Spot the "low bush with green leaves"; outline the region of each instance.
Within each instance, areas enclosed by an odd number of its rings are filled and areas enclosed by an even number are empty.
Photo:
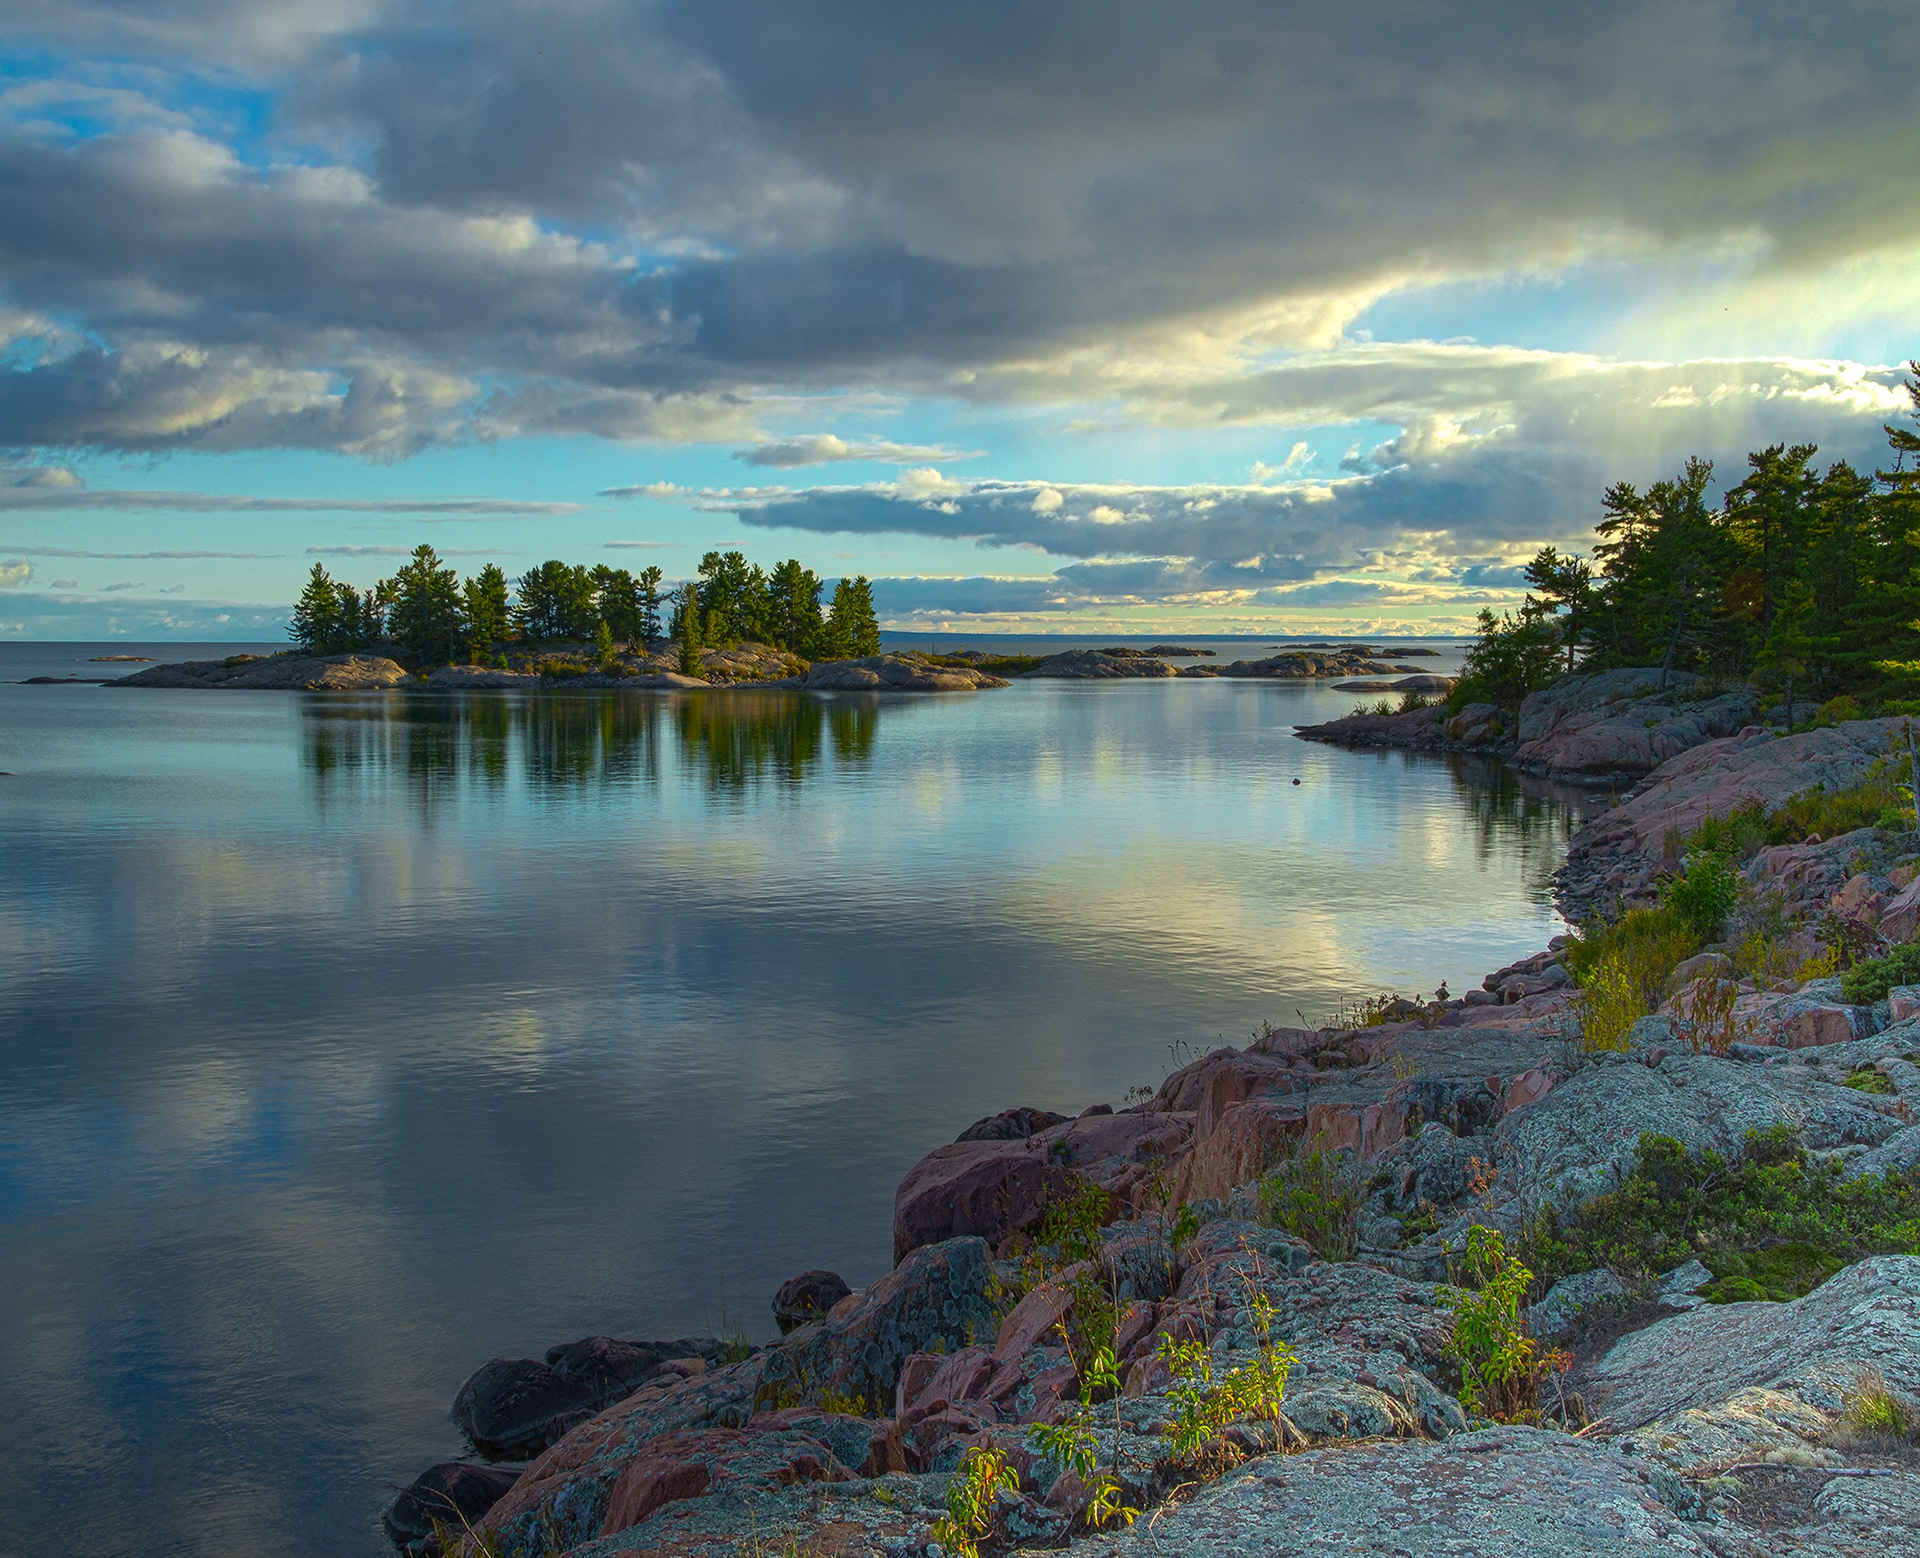
[[[1887,955],[1858,961],[1841,975],[1843,997],[1849,1004],[1871,1005],[1885,998],[1893,987],[1920,982],[1920,943],[1896,946]]]
[[[1273,1306],[1265,1294],[1257,1291],[1248,1302],[1259,1339],[1255,1358],[1214,1379],[1212,1356],[1204,1342],[1161,1336],[1157,1354],[1173,1375],[1167,1393],[1174,1415],[1164,1434],[1176,1464],[1204,1469],[1214,1462],[1232,1463],[1239,1458],[1222,1437],[1225,1427],[1245,1419],[1279,1420],[1288,1376],[1297,1359],[1289,1347],[1271,1337]]]
[[[1684,875],[1668,881],[1662,891],[1662,904],[1688,924],[1702,942],[1713,939],[1740,897],[1742,883],[1729,857],[1714,851],[1702,851],[1688,857]]]
[[[1303,1239],[1325,1260],[1336,1261],[1351,1259],[1357,1245],[1359,1218],[1366,1186],[1352,1155],[1329,1147],[1321,1137],[1311,1142],[1296,1142],[1278,1158],[1259,1186],[1259,1205],[1266,1221]]]
[[[1564,960],[1580,996],[1583,1045],[1596,1052],[1622,1049],[1633,1023],[1655,1011],[1666,997],[1668,984],[1677,965],[1700,950],[1702,936],[1692,921],[1676,907],[1664,904],[1658,908],[1630,910],[1612,925],[1591,925],[1568,943]]]
[[[1920,1170],[1847,1180],[1839,1163],[1809,1157],[1800,1138],[1785,1126],[1749,1134],[1740,1152],[1730,1159],[1709,1151],[1695,1158],[1672,1137],[1642,1135],[1633,1169],[1619,1189],[1592,1199],[1563,1221],[1549,1213],[1527,1230],[1524,1249],[1538,1297],[1562,1276],[1605,1266],[1633,1282],[1666,1272],[1698,1258],[1717,1278],[1706,1294],[1711,1301],[1783,1300],[1801,1296],[1843,1267],[1874,1253],[1920,1254]]]
[[[1098,1530],[1116,1522],[1130,1526],[1141,1511],[1122,1502],[1123,1490],[1114,1469],[1100,1470],[1098,1444],[1093,1428],[1094,1396],[1103,1394],[1113,1400],[1115,1434],[1120,1431],[1118,1362],[1110,1348],[1100,1348],[1081,1378],[1082,1396],[1065,1420],[1056,1424],[1034,1424],[1027,1429],[1029,1444],[1063,1470],[1070,1470],[1080,1477],[1090,1493],[1084,1521],[1089,1529]]]
[[[979,1541],[992,1532],[996,1504],[1002,1491],[1017,1495],[1020,1481],[1004,1450],[977,1445],[966,1451],[948,1484],[947,1514],[934,1522],[931,1536],[950,1558],[979,1558]]]
[[[1472,1288],[1453,1288],[1442,1300],[1456,1314],[1448,1350],[1461,1366],[1460,1404],[1469,1415],[1491,1417],[1501,1422],[1530,1423],[1539,1421],[1539,1388],[1554,1371],[1564,1372],[1572,1360],[1558,1349],[1542,1353],[1527,1332],[1522,1307],[1535,1275],[1508,1251],[1500,1232],[1477,1225],[1469,1229],[1466,1268]]]

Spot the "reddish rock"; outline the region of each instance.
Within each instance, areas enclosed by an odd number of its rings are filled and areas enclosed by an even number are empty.
[[[1067,1268],[1061,1275],[1038,1286],[1025,1295],[1001,1324],[992,1353],[992,1360],[999,1365],[1016,1362],[1029,1350],[1050,1334],[1071,1308],[1073,1297],[1069,1282],[1083,1267],[1077,1264]]]
[[[910,1169],[895,1194],[895,1261],[922,1245],[958,1236],[978,1235],[997,1245],[1010,1233],[1037,1225],[1050,1202],[1068,1188],[1070,1172],[1079,1174],[1115,1194],[1113,1216],[1154,1160],[1169,1161],[1185,1150],[1191,1135],[1191,1119],[1183,1114],[1154,1113],[1092,1115],[1042,1130],[1024,1140],[959,1142],[935,1150]]]

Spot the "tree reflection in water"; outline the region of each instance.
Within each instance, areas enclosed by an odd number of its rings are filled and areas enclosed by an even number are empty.
[[[426,806],[443,787],[465,779],[500,786],[516,775],[535,790],[659,783],[664,731],[677,743],[684,769],[715,791],[735,791],[764,780],[796,788],[817,768],[829,743],[838,763],[866,763],[873,753],[880,701],[871,695],[810,696],[797,693],[719,692],[664,695],[611,692],[525,696],[476,693],[354,698],[312,694],[302,703],[303,763],[325,796],[342,797],[358,773],[384,778],[403,773]]]

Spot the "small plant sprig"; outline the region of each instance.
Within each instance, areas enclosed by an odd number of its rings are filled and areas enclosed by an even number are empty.
[[[947,1498],[948,1514],[935,1521],[930,1534],[950,1558],[979,1558],[979,1539],[991,1531],[996,1500],[1002,1491],[1018,1494],[1019,1479],[1002,1449],[977,1445],[967,1450],[948,1485]]]
[[[1033,1424],[1028,1430],[1029,1442],[1046,1457],[1079,1476],[1091,1494],[1085,1517],[1089,1529],[1099,1530],[1116,1521],[1131,1526],[1141,1510],[1121,1503],[1122,1488],[1115,1474],[1099,1471],[1098,1444],[1092,1425],[1091,1396],[1103,1389],[1113,1394],[1116,1432],[1119,1427],[1119,1384],[1117,1359],[1110,1348],[1097,1349],[1088,1368],[1081,1374],[1082,1398],[1068,1419],[1058,1424]]]
[[[1227,1425],[1247,1417],[1279,1421],[1286,1382],[1297,1356],[1284,1344],[1271,1337],[1272,1305],[1265,1293],[1256,1292],[1248,1303],[1260,1338],[1255,1358],[1214,1381],[1211,1354],[1203,1342],[1162,1336],[1157,1351],[1174,1378],[1168,1393],[1174,1404],[1174,1418],[1164,1433],[1177,1462],[1192,1465],[1214,1456],[1237,1462],[1238,1454],[1221,1437]]]
[[[1573,1360],[1559,1349],[1540,1356],[1521,1319],[1521,1306],[1534,1274],[1517,1259],[1509,1256],[1500,1232],[1477,1225],[1468,1230],[1467,1272],[1478,1285],[1478,1291],[1455,1288],[1443,1300],[1458,1316],[1448,1350],[1461,1364],[1463,1380],[1459,1400],[1469,1414],[1511,1423],[1538,1422],[1538,1389],[1553,1371],[1566,1372]]]

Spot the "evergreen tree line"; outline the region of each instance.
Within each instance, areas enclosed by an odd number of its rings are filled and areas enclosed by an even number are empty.
[[[1889,425],[1890,464],[1867,475],[1842,460],[1818,471],[1815,444],[1774,445],[1748,456],[1746,476],[1714,505],[1707,499],[1712,463],[1690,458],[1678,474],[1642,490],[1622,481],[1606,489],[1591,559],[1543,548],[1524,569],[1529,591],[1517,614],[1480,613],[1480,632],[1450,702],[1489,701],[1509,708],[1567,671],[1649,666],[1747,680],[1818,702],[1845,693],[1870,699],[1897,698],[1920,678],[1920,434]],[[1907,395],[1920,409],[1920,362],[1914,362]]]
[[[607,653],[616,641],[640,648],[663,637],[664,573],[657,565],[639,571],[547,561],[512,582],[492,563],[464,581],[423,544],[396,573],[362,593],[315,564],[294,610],[289,636],[307,652],[330,655],[394,643],[413,661],[457,660],[464,655],[498,651],[511,642],[597,641]],[[734,551],[705,554],[698,575],[674,597],[668,635],[698,645],[756,640],[813,660],[879,653],[879,628],[869,581],[863,576],[839,579],[829,609],[822,611],[823,580],[794,559],[780,564],[769,574]]]

